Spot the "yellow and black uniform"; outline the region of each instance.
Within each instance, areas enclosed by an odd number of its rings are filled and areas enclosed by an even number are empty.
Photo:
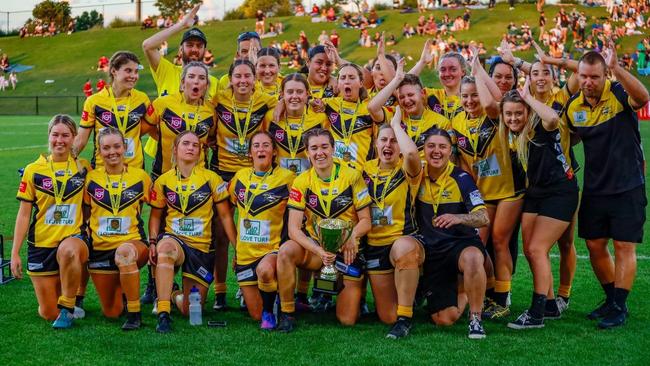
[[[477,118],[470,118],[464,110],[455,116],[451,123],[453,133],[452,138],[458,149],[459,159],[471,168],[470,172],[476,181],[483,197],[487,201],[496,201],[509,198],[516,197],[522,194],[525,188],[525,177],[518,164],[513,164],[509,146],[504,146],[498,136],[498,120],[493,120],[483,114]]]
[[[524,212],[532,213],[568,222],[572,220],[578,204],[578,188],[574,172],[563,150],[560,127],[548,132],[539,119],[534,129],[534,135],[528,144],[528,161],[523,165],[526,169],[528,184],[524,201]]]
[[[427,106],[434,112],[451,121],[455,116],[463,111],[463,110],[459,96],[448,95],[444,89],[429,88],[425,88],[427,102]]]
[[[413,234],[417,229],[417,224],[415,220],[415,200],[421,179],[422,169],[419,175],[411,178],[402,167],[402,161],[392,170],[386,170],[380,169],[378,159],[366,162],[362,176],[367,185],[372,202],[371,209],[371,229],[367,236],[368,246],[364,248],[368,274],[391,273],[393,269],[389,256],[392,245],[399,237]]]
[[[559,127],[560,129],[563,152],[574,172],[576,172],[581,168],[575,157],[573,149],[571,145],[571,133],[570,129],[566,124],[564,120],[561,120]],[[550,98],[544,103],[550,107],[560,116],[564,113],[564,109],[570,97],[570,95],[566,85],[562,88],[558,88],[554,89]]]
[[[257,80],[255,85],[255,89],[259,89],[261,90],[268,95],[273,97],[277,99],[281,96],[281,85],[284,77],[280,74],[277,75],[276,83],[272,85],[268,86],[266,86],[259,80]]]
[[[123,174],[110,175],[103,169],[93,170],[86,176],[86,186],[84,194],[84,204],[90,207],[90,214],[89,226],[91,233],[91,249],[88,264],[89,273],[118,273],[119,270],[114,260],[116,249],[125,242],[134,240],[146,242],[146,237],[143,221],[141,217],[142,203],[148,203],[151,190],[151,179],[144,170],[133,167],[125,167]]]
[[[76,160],[71,157],[65,162],[52,162],[51,157],[40,156],[37,160],[26,166],[19,187],[16,198],[33,204],[33,211],[27,237],[28,249],[28,275],[56,275],[59,270],[56,254],[57,248],[60,242],[69,237],[77,237],[87,242],[82,215],[83,191],[85,179],[90,166],[86,160]]]
[[[207,157],[205,153],[209,136],[215,135],[216,127],[216,120],[213,107],[209,102],[199,105],[190,105],[185,102],[183,94],[173,94],[156,99],[153,103],[153,112],[150,119],[152,124],[158,126],[160,134],[160,139],[158,144],[155,158],[153,163],[152,176],[155,179],[172,168],[171,158],[173,142],[177,135],[182,132],[188,130],[194,131],[199,137],[200,141],[203,145],[201,159],[201,161],[207,161]]]
[[[290,209],[303,211],[305,216],[304,229],[312,239],[318,238],[313,227],[321,220],[327,218],[338,218],[347,222],[351,222],[354,227],[358,221],[357,211],[371,205],[371,200],[364,180],[359,172],[351,168],[335,163],[332,169],[331,175],[327,181],[321,179],[313,168],[304,172],[296,178],[291,189],[288,204]],[[347,276],[347,278],[361,278],[361,265],[358,257],[351,266],[356,267],[359,272],[359,276]],[[337,266],[343,262],[339,252],[337,256]]]
[[[269,172],[259,174],[255,172],[253,168],[246,168],[238,171],[229,184],[228,189],[231,203],[238,208],[239,215],[237,227],[238,234],[236,248],[237,265],[235,271],[240,285],[257,285],[256,266],[265,255],[278,251],[280,244],[287,240],[286,217],[286,208],[290,189],[295,176],[293,172],[279,167],[273,167]]]
[[[398,100],[394,95],[391,95],[384,104],[383,107],[382,105],[385,115],[384,122],[389,123],[396,110],[399,105]],[[373,87],[372,89],[368,91],[369,99],[370,100],[376,96],[380,91]]]
[[[213,99],[218,120],[217,129],[217,150],[213,154],[210,163],[210,169],[217,172],[225,181],[229,181],[240,168],[253,166],[248,156],[248,147],[251,135],[260,130],[268,130],[268,126],[273,117],[273,109],[277,103],[277,99],[257,89],[253,93],[249,102],[244,105],[240,103],[235,103],[232,89],[229,88],[220,92],[217,97]]]
[[[143,120],[149,122],[153,112],[153,108],[148,97],[145,93],[132,89],[128,97],[114,98],[111,87],[107,87],[87,98],[84,105],[80,123],[80,128],[93,128],[93,156],[90,162],[93,168],[104,166],[98,151],[98,144],[97,137],[100,130],[105,127],[111,126],[119,129],[125,137],[126,149],[124,155],[125,163],[131,167],[144,168],[144,159],[141,141],[141,124]]]
[[[331,85],[317,86],[309,84],[309,89],[310,97],[315,99],[330,98],[335,97],[334,89]]]
[[[329,129],[329,123],[325,114],[308,110],[303,113],[302,117],[298,118],[289,117],[277,122],[270,122],[268,130],[273,137],[278,147],[278,152],[276,158],[276,163],[283,168],[288,169],[299,175],[310,168],[310,164],[302,138],[303,134],[308,131],[317,128]]]
[[[219,202],[228,199],[227,184],[215,173],[200,166],[196,166],[189,177],[182,177],[178,169],[172,169],[163,174],[155,181],[151,196],[151,206],[155,208],[166,209],[165,224],[165,232],[160,237],[170,237],[176,240],[182,248],[185,254],[185,259],[182,270],[184,276],[197,281],[207,287],[213,278],[212,273],[214,261],[214,249],[211,245],[212,233],[212,227],[211,222],[214,215],[214,205]]]
[[[462,225],[456,225],[449,228],[434,227],[433,222],[435,217],[447,214],[467,214],[486,208],[480,192],[470,175],[466,172],[449,162],[444,172],[433,182],[425,172],[422,177],[416,200],[416,215],[418,226],[418,232],[414,237],[423,245],[425,252],[423,287],[425,293],[429,293],[428,300],[429,312],[435,313],[448,307],[457,305],[457,295],[458,261],[463,250],[469,247],[475,247],[483,252],[484,248],[475,228]]]
[[[426,161],[424,154],[424,143],[431,130],[435,128],[447,131],[451,134],[451,122],[443,116],[425,108],[421,118],[410,117],[405,112],[402,116],[401,126],[407,133],[412,140],[416,145],[420,154],[420,158],[423,162]]]
[[[578,221],[579,236],[586,239],[609,238],[621,241],[641,243],[643,236],[643,225],[645,221],[645,207],[647,203],[645,191],[645,162],[641,144],[638,117],[630,102],[630,97],[621,84],[607,80],[597,105],[590,105],[582,93],[577,93],[568,100],[563,117],[568,125],[583,141],[585,159],[583,192]]]
[[[152,76],[156,85],[157,91],[159,97],[179,93],[182,73],[182,66],[173,64],[168,60],[161,56],[158,67],[154,72],[153,68],[150,68]],[[215,95],[216,95],[219,87],[219,81],[213,76],[209,74],[209,82],[208,99]]]
[[[353,102],[344,101],[342,97],[336,97],[323,99],[325,108],[325,112],[330,124],[330,129],[334,137],[335,143],[333,156],[341,162],[358,171],[362,171],[365,162],[374,158],[374,151],[373,142],[375,125],[367,109],[368,100]]]

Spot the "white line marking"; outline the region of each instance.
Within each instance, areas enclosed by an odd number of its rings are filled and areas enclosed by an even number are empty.
[[[20,150],[33,149],[47,147],[47,145],[32,145],[28,146],[12,147],[0,148],[0,151],[9,151]]]
[[[650,260],[650,256],[641,255],[637,255],[637,260]],[[589,256],[587,255],[578,255],[576,256],[578,259],[585,260],[589,260]],[[554,258],[560,258],[560,255],[558,254],[549,254],[549,257]],[[519,254],[519,257],[525,257],[525,255],[523,254]]]

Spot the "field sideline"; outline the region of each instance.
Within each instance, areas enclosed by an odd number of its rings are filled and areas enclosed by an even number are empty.
[[[334,362],[352,364],[542,364],[605,364],[636,365],[647,364],[648,338],[650,334],[650,301],[646,295],[650,290],[650,250],[646,244],[639,247],[638,277],[629,300],[631,315],[627,326],[609,331],[599,331],[585,316],[602,298],[602,293],[592,273],[583,240],[576,240],[579,257],[570,308],[561,321],[548,321],[545,329],[521,332],[506,329],[505,323],[485,322],[488,339],[481,341],[468,340],[465,320],[448,329],[438,329],[429,323],[424,310],[416,311],[414,332],[406,339],[395,342],[383,338],[388,328],[373,317],[363,319],[353,329],[338,326],[334,314],[299,316],[299,329],[290,334],[266,333],[259,331],[259,324],[237,309],[217,314],[210,309],[204,313],[204,319],[228,320],[227,328],[190,327],[186,319],[174,313],[174,333],[163,336],[154,333],[155,319],[150,313],[151,305],[143,306],[144,329],[126,334],[119,329],[123,320],[108,320],[102,317],[94,288],[90,286],[86,299],[87,316],[68,331],[53,331],[48,323],[38,317],[36,300],[29,280],[15,281],[0,287],[0,355],[3,364],[133,364],[137,362],[165,364],[239,364],[264,363],[317,364]],[[11,237],[18,203],[14,198],[19,179],[16,171],[35,159],[38,153],[46,150],[46,125],[48,118],[43,116],[0,117],[0,152],[4,168],[0,173],[0,195],[3,199],[0,212],[0,232],[6,237]],[[513,285],[512,312],[517,315],[529,305],[532,284],[526,258],[520,257]],[[650,146],[650,123],[642,123],[641,130],[646,151]],[[233,306],[236,286],[232,272],[229,276],[229,305]],[[552,261],[556,276],[559,261],[554,250]],[[11,244],[6,242],[5,254],[9,256]],[[582,149],[576,151],[581,160]],[[214,299],[210,293],[209,304]]]

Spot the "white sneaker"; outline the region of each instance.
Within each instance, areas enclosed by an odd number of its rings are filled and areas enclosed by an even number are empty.
[[[567,301],[563,298],[559,296],[555,299],[555,300],[558,307],[560,313],[562,313],[566,311],[569,307],[569,301]]]
[[[157,302],[157,298],[156,298],[153,303],[152,314],[152,315],[156,315],[156,316],[158,315]]]
[[[83,308],[76,306],[74,307],[73,318],[76,319],[83,319],[85,316],[85,311]]]

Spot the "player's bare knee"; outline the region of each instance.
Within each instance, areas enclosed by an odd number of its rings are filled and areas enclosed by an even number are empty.
[[[415,247],[409,251],[404,253],[398,257],[394,261],[394,265],[396,270],[401,270],[418,269],[421,262],[419,249]]]
[[[390,312],[386,311],[377,311],[378,316],[381,322],[385,324],[390,325],[394,324],[397,320],[397,315],[395,311]]]
[[[137,254],[135,249],[133,245],[129,243],[126,243],[117,248],[114,259],[117,266],[120,267],[125,267],[130,266],[136,263],[137,258]]]
[[[256,269],[256,273],[259,281],[267,283],[272,282],[275,280],[275,267],[269,264],[260,264]]]
[[[347,312],[343,313],[337,313],[337,318],[340,324],[344,326],[353,326],[356,324],[357,318],[356,314],[350,314]]]

